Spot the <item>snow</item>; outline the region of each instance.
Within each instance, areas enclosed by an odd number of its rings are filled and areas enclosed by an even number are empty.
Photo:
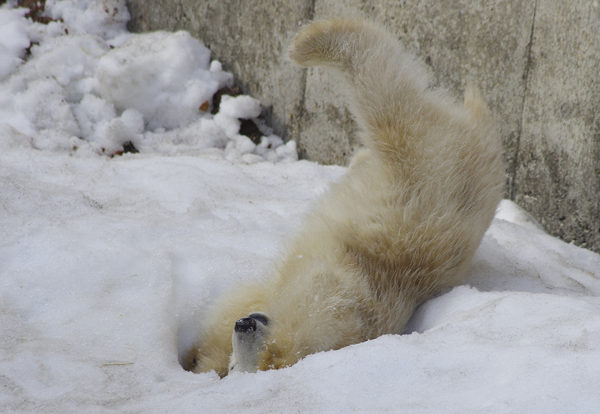
[[[474,259],[468,282],[421,305],[405,335],[390,335],[342,349],[311,355],[290,368],[254,374],[236,373],[220,380],[215,373],[192,374],[182,370],[178,360],[201,329],[204,312],[225,290],[242,281],[260,278],[268,271],[286,239],[300,226],[304,211],[346,170],[295,160],[293,146],[268,133],[258,145],[239,133],[239,119],[256,118],[260,104],[249,96],[225,98],[219,114],[170,110],[166,102],[194,105],[232,79],[199,43],[183,32],[135,35],[125,32],[126,10],[122,1],[47,1],[45,14],[65,19],[45,26],[24,18],[24,12],[8,3],[0,8],[0,28],[11,36],[0,36],[0,54],[11,57],[0,77],[0,412],[15,413],[311,412],[502,413],[507,412],[596,413],[600,407],[600,255],[548,236],[530,216],[510,201],[503,202]],[[111,156],[106,147],[119,148],[129,139],[140,153]],[[134,79],[152,79],[158,66],[166,76],[139,87]]]
[[[26,9],[13,9],[10,2],[0,8],[1,37],[0,44],[0,100],[0,128],[4,136],[1,146],[28,144],[37,149],[66,152],[78,157],[109,156],[122,152],[131,144],[139,153],[188,154],[211,154],[234,162],[293,161],[297,159],[295,141],[286,144],[259,120],[261,104],[250,96],[222,97],[224,108],[213,116],[213,96],[220,90],[233,86],[233,75],[222,70],[220,62],[210,60],[210,52],[200,41],[183,31],[174,33],[160,32],[132,35],[125,30],[129,16],[124,0],[77,0],[49,1],[45,4],[45,14],[57,20],[45,25],[24,18]],[[258,143],[240,134],[241,119],[252,119],[264,134]]]

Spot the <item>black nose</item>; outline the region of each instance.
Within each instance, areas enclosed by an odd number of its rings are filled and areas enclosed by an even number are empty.
[[[256,330],[256,322],[253,318],[248,317],[237,320],[234,328],[235,332],[246,333],[251,332]]]

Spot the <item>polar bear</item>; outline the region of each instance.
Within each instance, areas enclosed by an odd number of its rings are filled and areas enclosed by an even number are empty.
[[[336,70],[344,78],[350,110],[358,125],[363,146],[340,181],[333,184],[304,219],[303,225],[272,272],[261,282],[239,287],[216,303],[204,323],[205,327],[198,342],[184,359],[184,367],[195,372],[215,371],[222,377],[233,371],[253,372],[290,366],[309,354],[337,349],[388,334],[401,333],[417,306],[443,289],[462,283],[471,259],[492,219],[503,194],[504,173],[499,136],[483,99],[473,88],[467,88],[463,104],[453,101],[444,91],[431,89],[426,68],[404,49],[394,37],[375,24],[347,18],[334,18],[310,24],[299,32],[290,50],[290,58],[302,67],[323,66]]]

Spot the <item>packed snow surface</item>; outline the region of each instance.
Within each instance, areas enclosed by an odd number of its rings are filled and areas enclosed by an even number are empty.
[[[128,16],[123,1],[46,1],[46,14],[64,20],[44,26],[23,18],[25,12],[9,3],[0,8],[0,241],[0,412],[15,413],[264,413],[298,412],[321,413],[376,412],[429,413],[598,413],[600,406],[600,256],[548,236],[526,212],[504,200],[474,259],[468,282],[421,305],[404,335],[389,335],[350,347],[309,356],[291,368],[254,374],[236,373],[220,380],[215,373],[197,374],[185,372],[177,361],[201,330],[204,312],[224,291],[241,282],[263,278],[314,200],[346,171],[340,167],[326,167],[304,161],[294,162],[293,146],[266,132],[264,143],[256,144],[238,134],[240,119],[257,118],[261,106],[251,97],[225,97],[217,115],[196,111],[196,106],[231,80],[203,46],[184,32],[131,35],[123,28]],[[123,148],[126,139],[141,152],[108,157]],[[156,66],[164,70],[165,78],[160,78]],[[146,78],[146,87],[135,82]]]

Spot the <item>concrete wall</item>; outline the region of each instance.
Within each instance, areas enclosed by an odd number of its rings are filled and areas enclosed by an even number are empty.
[[[597,0],[253,0],[128,0],[132,19],[129,29],[136,31],[185,29],[203,41],[228,70],[235,74],[239,87],[265,104],[264,117],[281,137],[297,140],[302,157],[327,164],[345,164],[359,145],[353,134],[355,126],[345,107],[339,84],[326,72],[320,69],[299,70],[286,61],[285,50],[301,24],[309,20],[334,15],[365,17],[381,22],[431,67],[437,84],[449,88],[460,97],[468,80],[482,90],[496,117],[502,133],[507,165],[507,195],[533,214],[549,232],[580,245],[600,252],[600,7]]]

